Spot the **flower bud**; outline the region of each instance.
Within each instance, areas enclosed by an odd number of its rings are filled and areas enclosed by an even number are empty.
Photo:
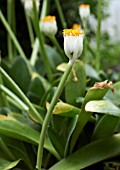
[[[43,18],[40,23],[40,27],[42,32],[44,32],[45,35],[50,36],[54,36],[57,32],[57,28],[56,17],[54,16],[47,16]]]
[[[82,31],[78,30],[69,29],[65,29],[64,31],[63,29],[64,43],[64,50],[67,57],[68,57],[71,62],[73,62],[81,55],[83,48],[83,38],[84,36]]]
[[[26,11],[27,15],[31,17],[33,12],[33,0],[23,0],[25,1],[21,0],[24,2],[24,7]],[[37,11],[39,11],[40,0],[35,0],[36,4]]]
[[[77,30],[79,30],[80,32],[81,28],[81,25],[76,23],[74,23],[72,27],[72,29]]]
[[[87,4],[83,4],[79,6],[79,13],[80,15],[82,20],[84,20],[88,18],[90,13],[90,5]]]

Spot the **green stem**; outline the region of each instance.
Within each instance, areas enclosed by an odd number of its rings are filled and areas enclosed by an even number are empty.
[[[35,65],[37,58],[37,54],[39,50],[39,42],[38,38],[36,38],[33,46],[33,50],[30,58],[30,63],[33,67]]]
[[[73,64],[74,63],[69,62],[66,68],[66,70],[63,75],[57,89],[53,98],[46,114],[46,116],[43,123],[40,137],[38,149],[37,160],[37,164],[36,166],[38,170],[41,170],[42,160],[43,150],[44,142],[46,134],[47,129],[50,119],[51,115],[56,103],[57,103],[57,101],[63,89],[67,79],[72,68]]]
[[[27,64],[30,74],[32,74],[32,71],[29,63],[28,62],[27,58],[19,43],[16,37],[15,38],[15,34],[14,34],[6,20],[1,11],[0,12],[0,18],[3,24],[8,32],[10,37],[14,43],[15,46],[21,56],[22,57],[23,57]]]
[[[45,48],[42,34],[40,30],[39,21],[39,20],[37,12],[35,0],[33,0],[33,14],[34,12],[33,24],[35,31],[39,41],[40,47],[41,52],[45,68],[47,77],[50,82],[52,81],[52,73],[48,59]]]
[[[87,48],[95,59],[96,55],[94,51],[91,47],[87,41],[86,44]]]
[[[14,100],[19,104],[21,109],[24,110],[28,111],[29,109],[29,107],[24,104],[18,97],[7,88],[3,85],[0,85],[0,90],[1,90],[6,94],[12,98],[12,100]]]
[[[34,35],[32,25],[30,18],[26,13],[26,10],[24,10],[25,15],[28,29],[30,39],[31,45],[32,47],[34,43]]]
[[[47,14],[48,2],[50,1],[46,0],[43,0],[42,7],[40,19],[41,17],[41,19],[45,17]]]
[[[16,47],[21,56],[26,59],[27,58],[20,45],[14,34],[6,20],[1,11],[0,12],[0,18],[2,22],[9,34],[11,39],[13,40],[14,44]]]
[[[63,29],[66,29],[67,28],[67,24],[65,20],[63,12],[60,4],[59,0],[54,0],[57,8],[60,19]]]
[[[31,111],[31,113],[30,113],[33,119],[37,122],[42,124],[43,122],[43,118],[41,116],[34,107],[29,100],[17,85],[9,76],[0,66],[0,72],[1,74],[9,83],[17,93],[19,96],[26,104],[30,109]]]
[[[96,60],[95,64],[97,64],[95,66],[97,71],[101,70],[100,69],[100,61],[101,63],[100,58],[100,45],[101,31],[101,7],[102,1],[100,0],[98,0],[98,12],[97,10],[98,23],[96,35],[97,48],[96,51]]]
[[[13,9],[12,5],[12,1],[14,0],[7,0],[7,17],[8,23],[12,29],[12,20],[13,22],[12,13]],[[12,41],[10,37],[9,32],[7,35],[8,49],[8,55],[9,61],[12,61],[14,56],[13,55],[13,46]]]
[[[13,0],[12,1],[12,29],[15,35],[16,35],[16,16],[15,9],[16,9],[15,6],[15,2],[17,1]],[[13,55],[16,56],[17,54],[16,49],[14,43],[13,45]]]
[[[59,52],[61,56],[65,61],[66,57],[63,50],[60,46],[55,36],[49,36],[50,39],[56,48]]]
[[[2,92],[1,88],[0,91],[0,96],[2,100],[1,101],[2,105],[7,107],[10,108],[9,104],[7,100],[7,98],[4,92]],[[3,84],[2,75],[0,75],[0,85],[2,85]]]
[[[85,64],[87,61],[86,55],[87,47],[87,43],[86,34],[87,22],[85,18],[83,21],[84,35],[84,48],[83,53],[84,55],[83,60]]]

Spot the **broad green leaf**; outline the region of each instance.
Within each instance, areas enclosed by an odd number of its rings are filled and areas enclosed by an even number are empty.
[[[1,136],[0,138],[0,147],[1,149],[6,155],[10,160],[15,160],[15,158],[13,154],[10,150],[9,148],[2,138]]]
[[[29,88],[27,94],[27,95],[31,102],[38,104],[39,104],[41,99],[43,96],[45,92],[45,90],[43,85],[39,77],[35,77],[31,82],[29,86]]]
[[[53,113],[54,114],[61,116],[70,117],[74,117],[74,116],[79,114],[80,110],[79,108],[78,110],[78,108],[66,103],[62,102],[58,102],[55,107]]]
[[[33,170],[31,169],[33,169],[34,161],[35,160],[30,160],[30,158],[33,153],[32,151],[31,153],[32,149],[32,145],[29,151],[29,156],[28,154],[26,149],[27,149],[22,141],[18,140],[2,135],[2,139],[7,146],[9,146],[9,150],[11,151],[14,156],[14,159],[11,160],[20,159],[29,167],[29,169]]]
[[[38,144],[39,143],[39,139],[40,133],[35,130],[29,127],[10,117],[2,115],[0,115],[0,134],[1,134],[23,141],[34,144]],[[44,147],[59,159],[60,158],[59,156],[48,139],[46,138],[44,145]]]
[[[0,134],[1,134],[12,137],[16,139],[17,139],[28,142],[28,143],[32,143],[37,144],[39,139],[39,133],[33,129],[29,127],[24,124],[21,123],[13,118],[8,116],[0,115]]]
[[[65,148],[64,155],[65,158],[69,153],[70,139],[73,132],[75,128],[77,123],[78,115],[74,116],[74,117],[71,121],[70,126],[69,124],[67,137]]]
[[[107,137],[115,133],[115,131],[120,121],[120,118],[114,116],[108,115],[104,115],[99,121],[96,126],[93,133],[92,140],[96,140],[102,138]]]
[[[24,93],[26,93],[28,89],[29,83],[30,85],[31,77],[26,61],[21,57],[17,57],[14,61],[11,67],[10,71],[10,75],[12,78],[17,84]]]
[[[96,84],[93,86],[95,87],[90,88],[87,93],[85,97],[84,101],[82,105],[80,113],[79,112],[78,122],[74,131],[73,134],[71,141],[71,148],[70,146],[71,153],[77,140],[84,127],[89,120],[92,115],[92,113],[91,112],[87,112],[85,111],[85,107],[86,103],[87,103],[92,100],[101,100],[107,92],[109,88],[109,86],[107,82],[106,81],[104,82],[100,82],[99,86],[100,85],[102,84],[100,83],[105,83],[105,87],[102,88],[98,86],[98,87],[95,86]]]
[[[50,127],[49,129],[48,127],[48,135],[51,142],[54,147],[61,157],[63,157],[64,153],[64,145],[65,145],[63,140],[59,134],[57,133]]]
[[[11,162],[7,160],[0,158],[0,170],[9,170],[15,167],[20,161],[20,159],[15,161]]]
[[[63,159],[50,168],[48,169],[51,170],[78,170],[82,169],[99,162],[115,156],[120,155],[120,134],[117,134],[110,137],[94,141],[87,145],[83,147],[69,156]]]
[[[55,48],[53,48],[50,46],[46,45],[45,47],[49,61],[52,68],[55,69],[57,65],[61,63],[62,61],[62,59],[58,52],[57,52]]]
[[[93,100],[95,101],[91,101],[86,104],[85,109],[86,112],[94,112],[106,114],[120,117],[120,109],[113,104],[112,102],[105,100]]]
[[[118,106],[120,106],[120,81],[118,82],[114,84],[113,83],[114,91],[114,95],[110,89],[106,94],[104,98],[107,100],[109,100],[113,103]]]
[[[43,77],[39,74],[35,72],[33,72],[32,75],[32,80],[35,80],[33,79],[38,78],[41,82],[45,90],[45,91],[49,90],[50,86],[49,82]]]
[[[86,80],[85,67],[83,63],[79,60],[77,60],[74,64],[70,74],[67,80],[65,87],[65,96],[66,102],[73,105],[77,105],[76,99],[81,96],[84,96],[85,92],[86,84]]]
[[[96,80],[100,80],[100,78],[98,74],[95,69],[88,64],[86,64],[85,67],[86,72],[86,76],[96,79]]]
[[[40,129],[40,126],[33,121],[32,121],[33,120],[26,116],[24,111],[23,114],[15,113],[15,112],[10,112],[8,113],[8,116],[12,117],[13,118],[20,122],[20,123],[25,124],[26,126],[31,127],[32,129],[39,130]],[[27,113],[26,114],[27,114]],[[23,115],[24,114],[24,115]]]

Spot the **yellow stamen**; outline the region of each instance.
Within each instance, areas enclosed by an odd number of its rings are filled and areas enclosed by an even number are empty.
[[[47,16],[41,19],[43,20],[40,21],[45,22],[51,22],[55,20],[57,18],[54,16]]]
[[[78,8],[90,8],[90,5],[88,4],[83,4],[78,6],[80,7]]]
[[[80,24],[74,23],[72,27],[72,29],[77,30],[81,30],[81,28]]]
[[[66,36],[80,36],[78,35],[82,34],[84,33],[79,30],[69,29],[64,29],[63,31],[63,35]]]

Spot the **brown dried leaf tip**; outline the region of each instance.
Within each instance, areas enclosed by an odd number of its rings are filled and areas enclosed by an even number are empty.
[[[114,94],[114,88],[112,84],[113,84],[112,81],[104,80],[106,81],[100,82],[96,82],[92,88],[93,89],[99,89],[110,88]]]

